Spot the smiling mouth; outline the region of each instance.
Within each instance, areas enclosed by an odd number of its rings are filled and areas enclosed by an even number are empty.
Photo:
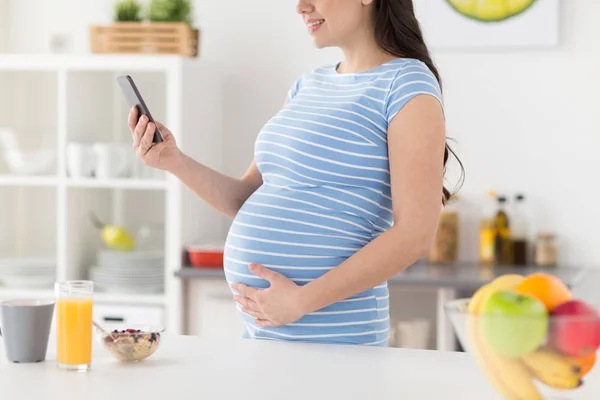
[[[316,20],[318,21],[314,21],[307,24],[307,26],[309,29],[320,25],[324,23],[326,21],[324,20]]]
[[[308,31],[311,35],[314,35],[320,28],[323,23],[324,25],[325,20],[314,20],[312,21],[307,23],[307,27]]]

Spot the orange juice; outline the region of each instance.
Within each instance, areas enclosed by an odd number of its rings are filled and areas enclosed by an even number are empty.
[[[64,365],[83,366],[91,364],[92,342],[92,316],[93,300],[90,298],[59,298],[56,303],[57,313],[57,361]]]

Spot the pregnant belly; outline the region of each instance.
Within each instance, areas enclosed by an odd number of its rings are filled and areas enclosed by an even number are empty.
[[[240,283],[257,288],[267,288],[269,283],[253,274],[248,267],[250,263],[259,263],[285,276],[302,286],[341,264],[373,239],[373,228],[369,221],[358,216],[339,211],[324,209],[297,201],[280,191],[270,192],[268,188],[262,187],[244,205],[232,223],[226,242],[224,257],[225,274],[229,283]],[[240,312],[252,337],[274,339],[361,343],[384,343],[387,338],[388,313],[387,300],[387,285],[383,284],[305,317],[293,324],[283,327],[264,329],[255,325],[252,317]]]

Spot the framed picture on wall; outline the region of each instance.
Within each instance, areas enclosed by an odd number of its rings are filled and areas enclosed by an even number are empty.
[[[416,12],[428,44],[433,49],[508,48],[536,48],[557,46],[559,42],[560,18],[560,0],[414,0]]]

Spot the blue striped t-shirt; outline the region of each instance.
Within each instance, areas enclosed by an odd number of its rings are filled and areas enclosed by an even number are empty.
[[[270,120],[259,133],[255,146],[255,159],[264,184],[246,201],[233,221],[226,242],[224,258],[226,276],[229,283],[237,282],[259,288],[268,287],[268,283],[248,270],[249,263],[259,263],[284,275],[300,285],[314,280],[340,264],[392,225],[393,219],[387,140],[388,125],[405,104],[419,94],[432,95],[442,102],[440,88],[434,76],[424,63],[413,59],[396,59],[368,71],[341,75],[333,65],[318,68],[301,76],[289,91],[288,104]],[[378,286],[312,313],[289,325],[273,328],[264,328],[254,324],[254,318],[239,310],[250,338],[387,346],[389,330],[389,304],[387,281]],[[365,264],[367,270],[373,266]]]

